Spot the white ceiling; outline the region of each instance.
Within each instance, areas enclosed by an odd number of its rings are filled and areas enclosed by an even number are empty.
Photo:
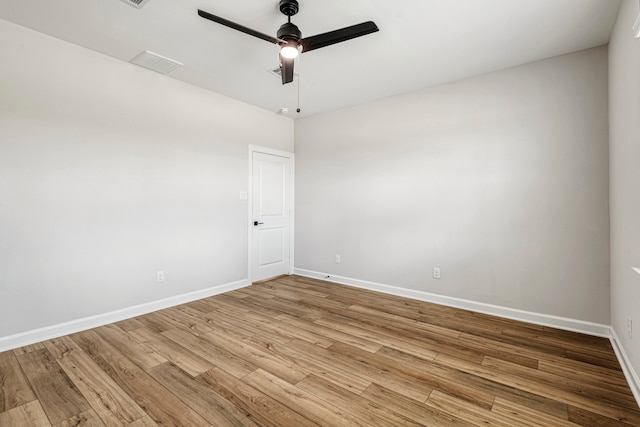
[[[145,49],[184,63],[169,76],[275,112],[289,106],[293,118],[336,109],[537,60],[607,44],[619,7],[618,0],[300,0],[300,11],[292,20],[306,37],[369,20],[376,22],[380,32],[303,54],[296,70],[301,73],[300,90],[302,114],[296,114],[297,86],[295,82],[282,87],[280,80],[266,71],[278,67],[278,46],[200,18],[196,12],[198,8],[273,36],[286,18],[278,11],[278,0],[151,0],[141,9],[134,8],[120,0],[0,0],[0,18],[128,62]]]

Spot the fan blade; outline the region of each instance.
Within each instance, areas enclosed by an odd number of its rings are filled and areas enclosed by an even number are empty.
[[[282,79],[282,84],[284,85],[293,81],[294,77],[294,70],[295,58],[286,58],[279,54],[280,58],[280,68]]]
[[[261,39],[275,44],[286,43],[285,41],[276,38],[257,31],[233,22],[220,17],[214,15],[202,10],[198,9],[198,15],[204,18],[228,27],[244,33]]]
[[[379,31],[379,30],[375,23],[371,21],[366,22],[337,30],[301,39],[300,42],[303,48],[302,53],[306,52],[359,37]]]

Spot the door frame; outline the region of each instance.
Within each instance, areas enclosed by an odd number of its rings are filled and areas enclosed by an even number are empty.
[[[249,283],[252,283],[253,244],[253,234],[254,230],[253,221],[253,153],[259,153],[277,156],[286,158],[290,160],[291,174],[289,182],[290,204],[289,227],[289,259],[288,274],[292,274],[294,267],[294,231],[295,193],[295,153],[254,145],[249,145],[248,150],[249,155],[248,180],[248,209],[247,213],[248,217],[247,225],[248,229],[248,270],[247,275]]]

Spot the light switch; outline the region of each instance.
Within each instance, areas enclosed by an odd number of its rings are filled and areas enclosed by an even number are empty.
[[[240,194],[240,200],[247,200],[248,198],[248,193],[245,191],[241,191]]]

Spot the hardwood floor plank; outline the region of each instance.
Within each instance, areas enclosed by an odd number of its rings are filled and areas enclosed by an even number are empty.
[[[414,400],[409,399],[402,395],[375,383],[373,383],[362,393],[362,397],[385,407],[413,421],[426,426],[461,427],[471,427],[473,424],[461,419],[446,412]]]
[[[423,348],[419,344],[406,339],[402,339],[373,330],[371,330],[365,325],[361,327],[325,319],[317,319],[315,323],[332,328],[344,333],[354,335],[360,338],[374,342],[384,346],[406,352],[425,359],[433,360],[439,353],[431,349]]]
[[[148,416],[146,416],[128,425],[128,427],[158,427],[158,424],[154,421]]]
[[[335,351],[332,347],[325,349],[302,342],[298,340],[296,347],[302,354],[306,354],[316,359],[330,360],[332,365],[343,371],[351,372],[366,381],[375,379],[378,383],[405,396],[420,402],[424,402],[433,389],[423,382],[413,382],[405,376],[396,375],[385,366],[378,366],[375,364],[370,364],[368,360],[358,360],[354,358],[346,351]],[[351,347],[355,352],[356,348]]]
[[[181,328],[195,335],[201,335],[206,333],[218,326],[214,318],[208,313],[203,313],[186,306],[179,306],[164,310],[161,314],[165,319],[175,327]]]
[[[0,354],[0,413],[8,411],[36,400],[36,397],[31,388],[13,352],[4,352]]]
[[[607,357],[603,357],[601,353],[593,354],[584,352],[580,352],[571,350],[566,350],[566,357],[573,360],[585,362],[591,364],[598,366],[609,368],[615,370],[622,370],[619,363],[613,354]]]
[[[126,356],[116,348],[105,340],[94,330],[88,330],[74,334],[73,333],[70,337],[76,345],[99,366],[104,371],[111,376],[110,366],[108,362],[110,360],[124,359]]]
[[[230,426],[257,427],[256,423],[252,421],[249,414],[241,410],[218,393],[187,374],[174,364],[166,363],[153,368],[149,372],[156,380],[214,426]]]
[[[629,420],[619,420],[597,414],[586,409],[574,407],[570,405],[568,409],[569,420],[582,426],[597,427],[619,427],[640,426],[640,424],[630,422],[626,422]]]
[[[194,336],[181,329],[174,329],[161,333],[163,335],[188,349],[193,353],[203,358],[213,365],[239,378],[258,368],[243,359],[236,356],[222,347],[215,346],[203,336]]]
[[[209,425],[206,421],[178,399],[133,362],[120,353],[94,331],[86,331],[72,336],[74,340],[96,364],[112,378],[154,421],[164,426],[179,426],[183,425],[204,426]]]
[[[519,422],[523,421],[529,425],[533,425],[543,427],[578,427],[578,425],[572,422],[557,418],[523,405],[497,397],[491,412],[498,414],[500,414],[510,419],[514,422]]]
[[[15,355],[18,356],[37,350],[41,350],[46,348],[42,342],[41,342],[25,346],[12,350]]]
[[[166,337],[162,334],[155,333],[146,328],[138,328],[128,333],[140,343],[154,350],[156,354],[160,355],[163,360],[172,362],[191,375],[195,376],[210,369],[213,365],[203,358],[193,353],[174,341]],[[144,369],[149,369],[160,365],[155,363],[153,366],[144,367]]]
[[[296,304],[300,310],[296,312],[290,312],[285,309],[274,307],[268,304],[260,300],[260,298],[249,297],[241,301],[243,307],[250,310],[253,313],[258,313],[270,318],[277,319],[280,315],[285,314],[296,317],[300,317],[300,313],[302,313],[306,310],[324,310],[324,317],[331,315],[324,309],[308,303],[304,299]],[[225,303],[230,303],[234,300],[236,305],[240,301],[227,298],[220,298],[220,302]],[[305,320],[312,321],[317,317],[310,316],[305,316]]]
[[[252,287],[253,286],[264,286],[268,281],[260,281],[258,282],[253,282],[252,286],[234,290],[230,295],[235,297],[239,295],[243,298],[251,297],[257,295],[253,291],[256,289]],[[267,299],[272,299],[275,297],[272,295],[270,295],[266,293],[261,294],[261,297]]]
[[[498,339],[493,339],[480,336],[462,333],[459,339],[463,344],[476,348],[486,348],[486,355],[496,358],[517,363],[511,359],[509,355],[516,357],[519,355],[538,361],[547,361],[551,363],[561,362],[565,362],[569,359],[565,356],[554,353],[546,353],[542,350],[523,345],[517,345],[505,342]],[[496,357],[492,352],[501,352],[507,357]],[[528,367],[537,368],[537,364],[533,366]],[[524,366],[528,366],[527,364],[519,363]]]
[[[441,392],[434,390],[425,404],[434,408],[450,414],[473,424],[481,426],[504,427],[530,427],[530,424],[514,419],[507,418],[500,414],[494,413],[491,410],[474,405]]]
[[[65,356],[67,354],[75,350],[79,350],[79,348],[72,339],[68,336],[64,336],[62,337],[56,338],[43,342],[44,346],[55,359],[58,360]]]
[[[372,315],[378,322],[382,319],[386,320],[385,325],[393,324],[401,330],[405,331],[412,335],[419,331],[422,332],[421,336],[457,338],[461,333],[454,329],[440,327],[431,325],[427,323],[420,322],[408,317],[388,312],[388,310],[382,310],[378,303],[375,308],[364,306],[362,303],[349,306],[349,310],[356,313],[369,315],[366,317],[370,320]]]
[[[293,338],[298,338],[323,347],[328,347],[336,341],[325,336],[303,328],[293,328],[283,322],[279,322],[276,316],[268,316],[258,313],[244,313],[240,314],[235,311],[222,311],[227,319],[232,322],[241,322],[247,325],[251,332],[249,336],[253,336],[257,334],[273,337],[274,336],[283,338],[279,342],[284,343]]]
[[[458,342],[457,338],[461,333],[453,328],[445,328],[407,319],[402,322],[402,317],[394,314],[386,314],[382,317],[386,320],[381,328],[380,318],[375,315],[386,312],[378,304],[375,309],[357,304],[349,306],[347,310],[338,310],[334,312],[352,319],[348,324],[372,331],[400,338],[404,338],[413,343],[420,340],[419,348],[447,354],[479,363],[483,360],[484,349],[476,348],[470,348],[467,344]],[[516,354],[496,355],[510,360],[516,359],[527,366],[536,366],[537,361],[530,358],[524,358]]]
[[[197,310],[205,314],[209,313],[215,310],[207,303],[207,299],[202,299],[204,300],[198,300],[190,302],[184,305],[186,307]]]
[[[157,312],[149,313],[145,315],[133,318],[138,322],[152,331],[160,333],[170,329],[173,329],[175,326],[168,322],[161,314],[166,310],[162,310]]]
[[[221,309],[228,308],[232,311],[240,313],[248,313],[254,311],[245,304],[241,298],[234,298],[231,296],[232,292],[218,295],[214,297],[210,297],[199,301],[209,307],[206,312],[207,314]]]
[[[133,318],[131,319],[126,319],[115,323],[113,324],[126,332],[145,326],[143,323],[138,320],[138,319]]]
[[[322,426],[338,427],[339,426],[356,426],[367,427],[367,423],[353,416],[347,412],[325,402],[320,402],[314,396],[267,372],[261,369],[259,369],[242,378],[245,382],[255,388],[266,392],[275,399],[292,410],[301,414],[312,421]]]
[[[326,348],[333,344],[336,340],[323,334],[316,332],[312,326],[306,328],[298,327],[293,327],[288,323],[279,321],[278,316],[274,319],[258,315],[256,316],[248,316],[247,321],[256,328],[256,331],[264,332],[267,335],[279,334],[289,339],[302,339],[312,344]],[[306,322],[307,325],[312,322]]]
[[[291,383],[295,383],[306,376],[308,374],[285,359],[269,353],[262,350],[256,346],[253,346],[244,341],[241,341],[215,332],[211,332],[205,335],[206,339],[215,345],[226,349],[230,352],[256,366],[264,369]]]
[[[130,398],[128,394],[109,377],[86,353],[77,350],[66,353],[59,359],[58,363],[89,403],[99,418],[107,425],[127,425],[147,414]]]
[[[374,318],[370,318],[355,320],[348,323],[355,326],[377,332],[386,336],[394,337],[414,347],[419,348],[423,351],[428,350],[434,353],[439,354],[443,353],[473,362],[480,363],[484,355],[483,352],[470,349],[461,344],[456,337],[446,336],[439,336],[421,329],[417,330],[407,326],[399,325],[386,322],[376,322]]]
[[[322,310],[326,313],[322,318],[327,318],[331,314],[341,318],[340,312],[341,313],[349,309],[350,304],[333,299],[325,297],[321,297],[313,295],[309,295],[304,297],[300,303],[313,308]],[[348,318],[344,318],[345,321]]]
[[[264,283],[261,287],[261,291],[275,298],[279,298],[290,301],[294,302],[298,302],[304,298],[305,294],[301,292],[297,289],[288,289],[284,287],[280,286],[272,285],[269,283]]]
[[[628,393],[629,387],[622,372],[589,364],[582,362],[567,359],[566,364],[559,361],[553,363],[546,361],[540,361],[538,365],[538,370],[557,376],[585,382],[591,385],[597,386],[621,393]]]
[[[475,323],[472,321],[461,321],[457,316],[440,316],[433,314],[433,315],[420,317],[419,321],[425,321],[443,327],[452,328],[457,330],[462,334],[458,337],[464,337],[475,336],[489,340],[496,339],[503,339],[502,336],[503,325],[496,325],[489,322]],[[524,355],[518,351],[516,347],[508,347],[504,346],[496,348],[467,340],[460,340],[456,343],[463,348],[501,359],[506,360],[529,367],[536,368],[538,363],[538,359],[528,355]],[[455,357],[455,353],[447,352],[447,353]]]
[[[556,387],[534,381],[484,366],[480,366],[463,361],[450,359],[446,363],[449,365],[455,365],[456,369],[509,386],[553,399],[566,404],[575,406],[583,409],[590,410],[601,415],[607,416],[615,420],[629,421],[640,425],[640,411],[631,410],[601,402],[595,405],[593,400],[578,394],[566,391]]]
[[[0,413],[0,426],[41,427],[52,426],[39,401],[35,400]]]
[[[126,332],[114,325],[108,325],[95,329],[96,333],[113,346],[117,348],[123,355],[131,360],[135,364],[144,369],[148,369],[166,362],[168,360],[145,343],[139,341]]]
[[[595,338],[588,341],[575,339],[575,335],[560,334],[553,331],[547,330],[541,331],[523,331],[519,329],[506,328],[501,332],[505,336],[514,337],[527,341],[529,344],[536,343],[547,346],[551,346],[559,351],[564,351],[568,350],[580,352],[588,352],[599,355],[601,357],[610,360],[612,355],[608,340],[604,338]],[[570,337],[574,339],[568,339]]]
[[[248,296],[242,293],[241,294],[241,289],[237,290],[235,290],[231,292],[226,293],[227,296],[238,299],[242,299],[247,297]]]
[[[126,359],[112,361],[112,366],[117,375],[115,380],[140,406],[144,408],[148,415],[158,423],[164,426],[181,426],[185,425],[202,426],[209,426],[208,422],[198,414],[187,406],[143,371]]]
[[[435,359],[435,363],[421,359],[411,355],[384,347],[377,353],[387,355],[400,363],[406,364],[427,374],[446,378],[455,384],[463,384],[473,389],[484,392],[488,395],[493,395],[497,397],[507,397],[529,407],[546,412],[562,419],[567,419],[567,405],[537,395],[523,390],[499,383],[458,370],[455,364],[448,364],[448,360],[461,361],[448,355],[440,355]],[[464,399],[464,395],[457,394],[455,389],[446,389],[441,386],[440,390],[451,395]]]
[[[89,404],[74,384],[58,364],[47,349],[29,352],[18,357],[18,361],[40,403],[51,422],[55,424],[91,409]]]
[[[93,410],[89,410],[79,414],[71,417],[58,423],[54,424],[54,427],[105,427],[105,425]]]
[[[308,427],[318,426],[318,424],[290,409],[275,399],[260,391],[243,381],[232,376],[217,368],[213,369],[198,376],[198,380],[210,387],[238,407],[257,418],[262,425],[269,427],[281,427],[285,426]]]
[[[391,427],[402,426],[413,426],[417,427],[423,425],[398,414],[383,406],[348,391],[343,388],[322,379],[314,375],[310,375],[305,378],[296,384],[297,388],[317,397],[373,426],[387,426]]]
[[[313,374],[356,394],[360,393],[370,385],[371,381],[363,378],[355,374],[347,367],[342,366],[334,361],[326,358],[321,354],[309,353],[309,343],[299,340],[291,340],[288,344],[270,343],[262,343],[262,345],[268,345],[270,350],[300,367],[304,371]]]
[[[632,394],[615,392],[599,386],[592,385],[580,380],[576,380],[558,376],[542,371],[523,367],[504,361],[488,357],[483,361],[483,366],[489,367],[504,372],[508,372],[516,376],[558,388],[578,395],[587,396],[593,399],[619,406],[633,410],[637,410],[637,405]]]
[[[348,334],[311,322],[306,321],[287,315],[278,315],[278,320],[291,326],[299,329],[304,329],[326,337],[332,340],[329,345],[330,345],[337,341],[374,353],[382,347],[381,343],[377,343]]]
[[[310,296],[322,298],[326,298],[328,295],[325,291],[319,290],[314,289],[314,286],[310,285],[298,280],[293,276],[289,276],[279,279],[276,286],[277,286],[297,292],[304,296],[305,298]]]
[[[456,338],[461,334],[457,330],[450,328],[446,328],[415,320],[413,315],[406,309],[397,310],[393,304],[386,304],[382,307],[378,302],[370,300],[350,299],[348,303],[325,298],[323,299],[304,298],[301,302],[310,304],[332,313],[345,319],[351,319],[357,321],[364,321],[368,320],[375,324],[379,324],[381,319],[385,320],[384,324],[393,324],[399,327],[406,326],[411,327],[403,329],[413,336],[418,331],[424,331],[421,335],[433,337],[435,336]]]
[[[517,389],[509,388],[513,390],[513,393],[509,394],[500,394],[496,397],[501,397],[517,404],[558,419],[562,422],[568,420],[568,405],[564,403],[556,401],[546,397],[527,392]]]
[[[306,307],[301,304],[289,301],[272,298],[264,298],[257,294],[254,294],[246,299],[247,302],[267,309],[277,313],[275,314],[287,314],[304,319],[313,321],[322,317],[326,314],[322,310]]]
[[[478,336],[495,335],[501,334],[503,330],[503,325],[497,325],[494,323],[485,323],[467,322],[461,321],[456,315],[443,315],[434,310],[431,310],[426,308],[418,309],[414,308],[408,309],[404,309],[408,311],[415,310],[420,312],[422,314],[415,320],[425,323],[449,329],[454,329],[461,333],[465,333]]]
[[[245,321],[239,322],[234,321],[232,317],[238,315],[242,316],[239,308],[230,308],[228,311],[216,310],[210,312],[205,315],[192,316],[193,322],[197,322],[200,319],[205,319],[207,323],[207,328],[198,328],[195,332],[189,328],[182,327],[182,329],[194,335],[201,336],[212,331],[217,331],[223,334],[243,338],[252,336],[255,332]],[[289,337],[282,337],[282,342],[288,341]],[[176,325],[180,328],[180,323]]]
[[[386,375],[405,381],[412,385],[419,384],[429,390],[429,395],[434,389],[441,390],[482,407],[490,409],[494,399],[494,394],[478,387],[472,387],[468,386],[459,372],[442,368],[425,363],[419,368],[402,363],[398,363],[396,359],[379,354],[373,355],[358,349],[337,342],[330,350],[340,353],[365,366],[378,369]],[[431,369],[426,371],[427,366]],[[378,376],[377,381],[381,381]]]

